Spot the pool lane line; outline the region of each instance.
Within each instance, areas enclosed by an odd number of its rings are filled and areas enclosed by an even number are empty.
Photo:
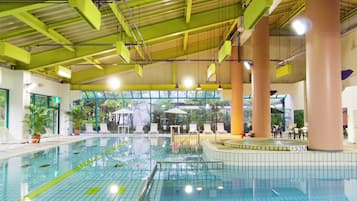
[[[22,198],[19,199],[19,201],[24,201],[29,199],[31,200],[37,197],[43,193],[59,183],[70,176],[87,166],[98,160],[103,157],[104,154],[108,154],[114,151],[122,146],[124,144],[119,144],[110,148],[106,149],[104,153],[99,154],[84,162],[72,169],[59,176],[54,179],[43,185],[26,195]]]

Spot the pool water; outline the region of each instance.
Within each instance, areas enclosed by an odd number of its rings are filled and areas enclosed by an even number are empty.
[[[184,160],[184,156],[171,154],[171,149],[168,138],[96,138],[60,146],[44,151],[14,157],[0,162],[0,200],[4,201],[17,200],[26,196],[31,200],[123,200],[134,200],[138,195],[156,160],[163,160],[168,157],[171,160]]]
[[[219,166],[205,164],[200,154],[173,154],[169,142],[169,138],[132,138],[117,137],[113,138],[96,138],[60,146],[40,152],[23,155],[0,161],[0,201],[33,200],[53,201],[74,200],[137,200],[146,180],[151,173],[157,161],[187,161],[183,163],[168,163],[155,174],[154,181],[149,193],[150,200],[270,200],[357,200],[357,167],[266,167],[236,167],[223,165]]]
[[[180,177],[175,177],[174,170],[163,172],[157,176],[151,191],[151,200],[173,201],[184,200],[196,200],[245,201],[249,201],[253,200],[260,201],[302,201],[306,200],[317,201],[344,201],[348,200],[353,201],[357,200],[357,195],[356,191],[357,183],[357,167],[253,167],[240,167],[224,166],[223,170],[216,170],[198,171],[194,174],[178,170]]]

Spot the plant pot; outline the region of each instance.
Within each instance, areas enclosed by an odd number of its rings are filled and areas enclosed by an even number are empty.
[[[76,128],[78,129],[74,129],[74,133],[76,136],[80,135],[80,129]]]
[[[41,135],[37,134],[33,134],[35,135],[32,135],[32,143],[40,143]]]

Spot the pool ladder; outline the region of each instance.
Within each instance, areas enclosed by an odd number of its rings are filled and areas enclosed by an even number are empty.
[[[136,201],[150,201],[150,193],[154,178],[158,169],[161,170],[174,170],[179,171],[184,170],[188,171],[199,170],[222,170],[224,169],[224,165],[223,161],[157,161],[150,175],[146,181],[145,182],[143,187],[140,192]],[[184,169],[182,169],[182,164],[186,164]]]

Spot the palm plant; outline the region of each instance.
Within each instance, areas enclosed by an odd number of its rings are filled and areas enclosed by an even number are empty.
[[[72,106],[72,111],[66,113],[70,116],[71,116],[72,125],[74,129],[75,133],[75,135],[79,135],[80,133],[80,129],[82,125],[84,120],[86,120],[88,116],[88,114],[91,109],[90,107],[84,105],[83,101],[82,100],[79,104],[75,105]]]
[[[30,106],[24,107],[26,108],[26,112],[24,118],[24,122],[28,130],[30,131],[29,134],[32,135],[32,142],[35,143],[39,143],[40,141],[40,135],[44,133],[45,133],[46,124],[48,121],[50,117],[49,117],[48,113],[50,109],[32,104]]]

